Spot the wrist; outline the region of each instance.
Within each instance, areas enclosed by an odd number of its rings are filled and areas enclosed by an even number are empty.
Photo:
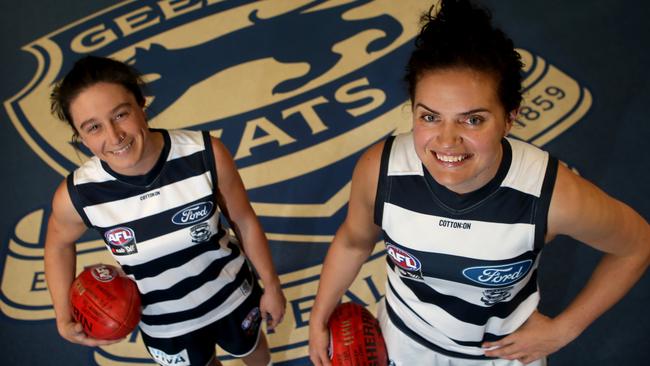
[[[580,322],[573,321],[568,317],[561,314],[556,317],[552,320],[555,322],[559,334],[566,338],[567,344],[572,341],[576,338],[583,332],[586,327],[581,325]]]
[[[278,277],[276,276],[275,278],[267,279],[262,279],[262,284],[265,290],[274,291],[280,291],[281,289],[281,285]]]

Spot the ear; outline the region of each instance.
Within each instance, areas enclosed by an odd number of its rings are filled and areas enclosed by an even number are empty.
[[[506,120],[506,124],[504,132],[504,137],[507,136],[513,125],[516,120],[518,114],[519,108],[516,108],[508,113]]]

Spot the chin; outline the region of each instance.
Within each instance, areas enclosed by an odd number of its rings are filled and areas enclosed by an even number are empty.
[[[439,175],[432,175],[432,176],[437,183],[444,186],[448,189],[458,193],[466,193],[464,192],[457,192],[456,188],[462,187],[467,184],[468,179],[465,177],[456,176],[448,174]]]

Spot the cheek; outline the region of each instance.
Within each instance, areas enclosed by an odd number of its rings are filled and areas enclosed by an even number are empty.
[[[416,144],[424,144],[428,141],[434,137],[434,132],[431,128],[426,128],[418,124],[417,124],[413,126],[413,137]]]
[[[95,140],[91,138],[86,138],[84,139],[80,139],[79,141],[88,149],[95,155],[98,155],[101,151],[101,147],[99,143]]]
[[[493,138],[487,139],[481,136],[475,136],[475,138],[469,138],[466,140],[466,144],[471,145],[474,150],[484,155],[490,155],[497,154],[499,149],[501,149],[501,138]]]

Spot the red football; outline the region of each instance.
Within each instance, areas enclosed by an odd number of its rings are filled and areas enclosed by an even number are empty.
[[[141,304],[137,287],[134,281],[118,272],[116,267],[104,264],[97,264],[85,268],[72,283],[70,294],[70,301],[72,306],[74,319],[82,324],[84,331],[88,336],[99,339],[112,340],[123,338],[135,328],[140,320]]]
[[[329,320],[329,325],[331,345],[331,357],[333,366],[347,366],[378,365],[385,366],[389,363],[385,345],[378,322],[370,312],[359,304],[348,302],[337,306]]]

